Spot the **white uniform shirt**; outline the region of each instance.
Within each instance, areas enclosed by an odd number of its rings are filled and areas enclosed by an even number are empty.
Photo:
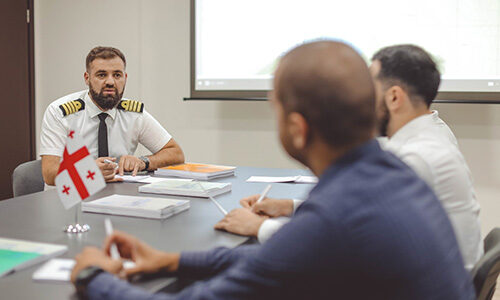
[[[62,157],[67,136],[71,130],[75,130],[83,139],[90,153],[94,158],[98,158],[98,130],[100,122],[98,115],[102,112],[90,98],[88,90],[84,90],[60,98],[50,104],[46,111],[42,122],[40,155],[52,155]],[[139,143],[143,144],[150,152],[155,153],[162,149],[171,139],[171,135],[145,110],[140,113],[114,108],[105,112],[109,115],[106,119],[109,156],[114,157],[119,157],[123,155],[133,155]],[[77,99],[82,99],[85,103],[85,109],[64,117],[59,105]]]
[[[483,253],[483,244],[481,238],[479,216],[480,206],[476,200],[471,173],[465,160],[458,147],[457,140],[448,126],[438,116],[438,112],[434,111],[430,114],[421,116],[411,121],[400,129],[385,143],[381,143],[383,148],[392,152],[400,158],[414,170],[433,189],[448,215],[453,226],[462,255],[467,270],[471,270]]]

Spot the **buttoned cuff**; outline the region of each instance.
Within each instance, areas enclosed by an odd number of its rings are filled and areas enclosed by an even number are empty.
[[[293,213],[294,215],[297,209],[305,200],[296,199],[292,199],[293,203]]]
[[[259,241],[261,244],[265,242],[272,237],[272,235],[278,231],[281,227],[290,221],[290,218],[286,217],[280,217],[276,218],[271,218],[264,221],[261,225],[259,229],[257,237]]]

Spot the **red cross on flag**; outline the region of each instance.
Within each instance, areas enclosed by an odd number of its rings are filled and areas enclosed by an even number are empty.
[[[72,129],[68,135],[66,145],[55,182],[58,194],[65,208],[68,209],[91,195],[96,193],[106,186],[105,181],[99,168],[90,154],[82,139],[78,136]]]

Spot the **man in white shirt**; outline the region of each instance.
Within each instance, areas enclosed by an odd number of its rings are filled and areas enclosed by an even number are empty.
[[[185,162],[182,150],[172,137],[144,108],[144,104],[138,101],[122,98],[126,83],[127,75],[125,71],[126,61],[122,52],[116,48],[108,47],[96,47],[89,52],[86,61],[86,71],[83,76],[89,89],[67,95],[51,103],[46,111],[42,122],[40,155],[42,159],[42,171],[45,183],[53,186],[58,171],[60,162],[65,146],[67,136],[73,132],[82,137],[90,153],[95,159],[107,182],[119,180],[114,176],[118,171],[122,176],[124,171],[132,171],[134,176],[138,171],[151,170],[168,165]],[[133,156],[139,142],[154,154],[138,157]],[[115,163],[118,158],[120,163]]]
[[[381,49],[373,56],[370,68],[377,91],[377,116],[380,135],[389,137],[387,142],[381,142],[386,149],[394,153],[406,163],[423,179],[432,187],[446,211],[452,223],[460,248],[466,269],[470,270],[483,254],[483,245],[480,231],[479,212],[480,208],[475,196],[470,171],[458,147],[457,141],[451,130],[438,116],[437,111],[431,111],[429,107],[436,95],[440,81],[440,75],[431,57],[421,48],[410,45],[399,45]],[[257,195],[240,200],[243,208],[232,211],[214,227],[240,234],[257,236],[261,242],[265,241],[288,220],[282,217],[291,215],[300,203],[298,200],[274,199],[267,199],[256,205]]]

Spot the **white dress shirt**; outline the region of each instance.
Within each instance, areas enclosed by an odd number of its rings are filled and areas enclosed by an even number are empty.
[[[276,218],[270,218],[265,220],[261,225],[258,231],[257,237],[260,243],[264,243],[266,241],[285,224],[290,221],[290,217],[280,217]],[[296,210],[304,201],[299,199],[293,199],[293,214]]]
[[[449,127],[439,118],[437,110],[430,114],[421,116],[413,120],[400,129],[390,140],[383,138],[378,140],[383,148],[392,152],[399,157],[413,169],[433,189],[448,215],[453,226],[464,261],[465,269],[470,270],[481,257],[484,251],[481,237],[479,217],[480,206],[476,200],[475,194],[472,184],[472,176],[465,160],[458,147],[458,142]],[[273,218],[263,222],[258,232],[258,240],[262,243],[266,241],[286,223],[290,218]],[[303,201],[294,199],[294,211]]]
[[[84,90],[60,98],[50,104],[45,113],[42,121],[40,155],[52,155],[62,157],[68,133],[73,129],[82,137],[90,153],[94,158],[98,158],[98,130],[100,121],[98,115],[103,112],[94,104],[89,95],[88,90]],[[150,152],[155,153],[162,149],[171,139],[171,135],[145,110],[141,113],[114,108],[105,112],[110,116],[105,119],[107,127],[109,157],[119,157],[123,155],[133,155],[139,143],[143,144]],[[85,103],[85,109],[65,116],[59,107],[61,104],[81,98]]]
[[[448,126],[439,118],[437,110],[431,113],[415,118],[400,129],[385,143],[381,143],[383,148],[392,152],[406,163],[433,189],[448,215],[453,226],[466,268],[470,271],[483,254],[483,245],[481,237],[479,216],[480,206],[476,200],[471,173],[465,160],[458,147],[457,140]]]

